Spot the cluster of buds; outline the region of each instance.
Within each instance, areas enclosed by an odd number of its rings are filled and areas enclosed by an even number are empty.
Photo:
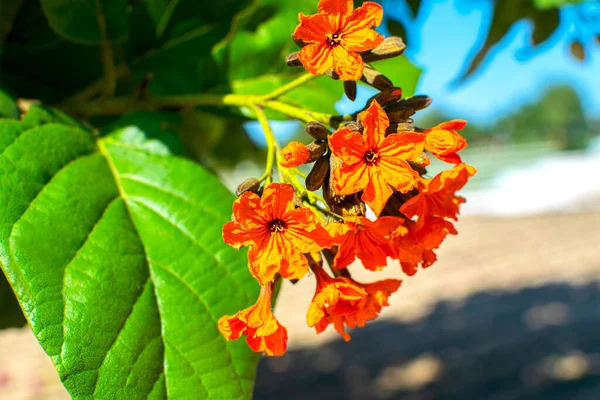
[[[315,293],[307,313],[307,324],[320,333],[331,324],[345,340],[351,339],[345,328],[363,327],[367,321],[374,319],[388,303],[389,296],[399,288],[402,280],[389,279],[363,284],[352,278],[349,267],[360,263],[366,270],[379,271],[396,261],[405,275],[412,276],[421,268],[429,267],[436,259],[435,251],[448,234],[457,234],[453,224],[465,199],[455,194],[477,170],[462,162],[458,152],[466,148],[466,141],[458,132],[466,123],[461,120],[448,121],[430,129],[416,128],[411,117],[432,102],[426,95],[402,99],[402,90],[390,84],[368,101],[364,108],[353,116],[353,120],[341,125],[333,132],[317,122],[307,123],[306,132],[315,140],[308,145],[297,142],[288,143],[279,156],[282,168],[294,169],[303,164],[314,164],[301,189],[283,175],[280,183],[265,183],[251,178],[238,188],[238,198],[233,205],[233,219],[222,228],[224,241],[237,249],[248,245],[249,271],[262,287],[256,304],[231,316],[221,317],[218,328],[227,339],[237,339],[243,334],[252,350],[278,356],[286,351],[287,329],[278,322],[272,311],[272,298],[276,280],[282,278],[294,281],[303,278],[311,269],[316,279]],[[318,14],[307,16],[300,14],[294,37],[302,47],[300,52],[288,58],[288,64],[297,59],[312,74],[325,74],[347,81],[362,80],[370,69],[362,61],[385,41],[373,28],[381,21],[382,7],[369,1],[353,11],[351,0],[320,0]],[[426,178],[429,154],[453,166],[430,179]],[[307,195],[322,189],[322,204],[306,202]],[[375,216],[367,219],[367,209]]]

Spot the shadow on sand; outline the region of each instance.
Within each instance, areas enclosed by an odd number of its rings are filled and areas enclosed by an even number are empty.
[[[556,284],[509,293],[482,293],[470,297],[460,304],[444,302],[437,304],[432,313],[415,322],[407,323],[385,320],[368,323],[366,328],[351,331],[352,340],[348,343],[338,340],[316,349],[293,349],[281,358],[261,358],[255,392],[255,399],[478,399],[600,399],[600,284],[591,283],[584,286]]]

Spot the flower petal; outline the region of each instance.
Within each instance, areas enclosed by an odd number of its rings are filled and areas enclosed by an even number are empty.
[[[280,245],[277,234],[270,234],[263,243],[252,246],[248,252],[249,270],[252,276],[262,285],[266,285],[271,282],[272,282],[276,274],[280,269],[282,261],[281,257],[281,253],[285,251]]]
[[[283,183],[272,183],[264,189],[261,199],[261,207],[265,214],[269,220],[278,219],[283,220],[286,212],[294,208],[293,201],[294,193],[294,189],[292,185]]]
[[[306,70],[313,75],[321,75],[333,68],[334,64],[333,54],[332,53],[331,48],[328,43],[316,43],[312,44],[309,44],[301,49],[298,54],[298,58]]]
[[[373,49],[381,44],[384,40],[384,36],[380,34],[376,31],[372,29],[363,29],[349,34],[345,34],[342,36],[343,44],[348,50],[360,53],[361,52],[365,52]]]
[[[240,225],[239,223],[233,221],[229,221],[223,226],[222,235],[224,242],[229,245],[234,247],[235,249],[239,249],[243,246],[249,245],[254,243],[250,236]]]
[[[330,34],[331,28],[327,16],[321,13],[306,16],[302,13],[299,13],[298,20],[299,18],[299,23],[292,35],[295,39],[301,40],[307,44],[316,43],[324,43],[327,39],[327,34]]]
[[[363,162],[350,165],[348,164],[343,164],[342,167],[334,169],[332,176],[333,181],[336,194],[339,195],[347,195],[359,192],[367,186],[369,182],[369,167]]]
[[[411,166],[405,160],[386,157],[381,159],[378,165],[381,172],[381,175],[386,183],[402,193],[405,193],[413,189],[416,185],[419,178],[419,174],[411,168]]]
[[[316,252],[332,246],[332,238],[325,228],[318,222],[317,218],[311,210],[306,208],[298,208],[286,214],[287,229],[285,233],[286,238],[291,241],[294,246],[299,248],[302,253]]]
[[[330,50],[333,57],[333,69],[342,81],[356,81],[360,80],[364,69],[364,63],[360,54],[353,51],[350,51],[342,45],[337,45]]]
[[[378,217],[387,201],[393,192],[392,188],[388,184],[380,168],[369,168],[369,182],[365,189],[361,198],[372,210]]]
[[[385,138],[385,132],[389,125],[389,120],[386,113],[377,101],[373,100],[370,106],[364,111],[359,114],[359,117],[364,127],[364,134],[366,137],[366,141],[367,149],[370,150],[378,148]]]
[[[318,5],[318,8],[320,12],[327,15],[329,19],[330,25],[333,31],[329,33],[340,33],[344,26],[348,18],[352,14],[353,6],[353,0],[321,0]]]
[[[379,151],[380,157],[393,158],[398,158],[409,161],[418,159],[424,150],[425,142],[425,134],[414,132],[406,132],[404,133],[396,133],[388,135],[380,144]]]
[[[333,133],[329,138],[329,144],[333,154],[347,164],[353,164],[364,161],[363,160],[364,155],[368,149],[365,144],[365,137],[359,132],[351,130],[347,128],[340,128]]]
[[[355,10],[352,13],[346,21],[342,34],[346,37],[346,35],[356,34],[367,29],[371,29],[377,26],[382,22],[383,14],[383,8],[377,3],[367,1]]]

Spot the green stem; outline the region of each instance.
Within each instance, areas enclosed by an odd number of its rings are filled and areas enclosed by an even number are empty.
[[[279,152],[279,147],[273,132],[269,125],[268,120],[264,111],[260,106],[253,106],[252,108],[256,115],[258,121],[263,129],[267,146],[267,157],[265,171],[263,175],[259,179],[261,182],[266,179],[266,185],[270,184],[272,180],[272,176],[273,164],[277,155],[275,154]],[[280,180],[281,178],[281,172],[280,174]]]
[[[287,93],[316,78],[316,75],[308,74],[303,74],[303,75],[292,81],[267,94],[261,97],[265,100],[268,100],[277,98]]]

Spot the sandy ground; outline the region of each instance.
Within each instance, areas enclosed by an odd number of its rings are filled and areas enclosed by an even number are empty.
[[[532,217],[504,218],[464,216],[458,224],[459,236],[447,239],[438,254],[440,260],[432,267],[406,279],[379,320],[352,332],[353,340],[349,343],[340,343],[339,337],[331,328],[317,337],[305,324],[305,312],[314,291],[314,279],[311,275],[295,285],[284,285],[276,309],[277,316],[290,332],[289,355],[275,360],[262,359],[257,384],[256,398],[322,398],[393,398],[401,395],[407,398],[451,398],[460,393],[470,393],[477,387],[482,390],[496,390],[487,380],[471,373],[482,369],[476,364],[490,354],[499,357],[510,353],[511,348],[519,353],[528,352],[540,342],[538,363],[518,375],[530,390],[550,376],[566,382],[588,382],[587,391],[590,396],[568,398],[600,398],[600,385],[589,386],[588,378],[600,379],[600,345],[597,360],[576,347],[584,339],[583,345],[598,343],[600,320],[598,282],[600,272],[600,211],[591,211],[580,214],[551,214]],[[0,399],[62,399],[68,397],[58,380],[51,364],[27,328],[0,332]],[[557,353],[555,345],[541,346],[542,340],[533,336],[561,326],[577,340]],[[402,277],[398,265],[391,264],[380,274],[360,272],[354,267],[355,276],[364,281],[390,277]],[[494,340],[494,333],[510,326],[517,330],[505,332],[499,340],[509,344],[503,352],[487,349]],[[433,351],[451,337],[462,343],[454,353]],[[461,348],[476,361],[451,364]],[[502,366],[517,362],[518,356],[501,361]],[[283,381],[293,392],[278,390]],[[521,398],[514,393],[494,398]],[[498,385],[506,391],[508,386],[499,378]],[[357,389],[357,385],[370,391],[366,394]],[[377,359],[368,358],[368,354],[380,354]],[[339,365],[346,359],[353,360],[347,365]],[[524,346],[525,337],[534,342]],[[508,379],[512,375],[492,374]],[[563,336],[557,336],[564,345]]]

